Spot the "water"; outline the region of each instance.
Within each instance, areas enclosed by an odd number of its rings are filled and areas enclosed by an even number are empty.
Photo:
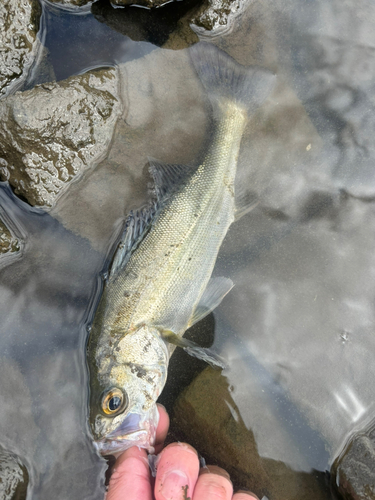
[[[170,432],[195,444],[204,457],[231,467],[220,446],[221,437],[231,432],[247,442],[253,456],[234,446],[232,459],[252,462],[259,474],[258,497],[287,498],[332,498],[325,484],[325,473],[350,436],[374,417],[375,386],[371,367],[374,349],[374,304],[375,185],[373,119],[375,36],[373,32],[375,9],[371,2],[306,1],[288,0],[268,4],[252,2],[229,34],[215,39],[215,43],[246,65],[256,62],[275,70],[279,80],[270,98],[249,123],[242,142],[239,164],[241,180],[260,200],[259,206],[232,226],[221,249],[214,275],[231,277],[236,286],[206,323],[196,327],[195,335],[215,336],[215,347],[228,361],[229,368],[221,375],[202,372],[203,366],[185,355],[180,362],[172,360],[172,374],[162,397],[171,413],[176,396],[199,374],[187,397],[189,402],[199,402],[199,376],[218,389],[206,416],[198,406],[187,426],[182,422],[189,409],[181,399]],[[31,75],[29,86],[55,75],[58,80],[94,67],[120,65],[125,113],[117,126],[108,156],[61,197],[49,215],[15,198],[5,184],[0,186],[0,204],[25,236],[22,256],[0,269],[1,317],[1,384],[2,405],[0,445],[21,458],[29,473],[29,498],[102,498],[105,463],[94,452],[87,426],[87,377],[84,358],[87,323],[98,291],[100,273],[125,213],[147,200],[147,156],[173,163],[194,163],[202,152],[210,124],[208,103],[190,66],[186,50],[164,50],[149,42],[165,43],[165,33],[135,41],[102,23],[88,12],[79,15],[44,4],[43,36],[49,55],[49,70]],[[209,421],[212,414],[223,415],[231,425],[230,429],[219,420]],[[287,477],[288,491],[282,491],[277,474]],[[199,438],[199,426],[208,430],[210,439]]]
[[[102,264],[102,256],[98,255],[85,240],[74,236],[48,215],[37,209],[33,209],[15,198],[4,182],[0,187],[0,204],[23,231],[26,241],[22,258],[1,269],[1,350],[1,394],[3,403],[1,409],[1,443],[4,448],[17,453],[29,470],[29,490],[34,498],[51,498],[57,489],[61,498],[69,498],[72,483],[77,498],[101,498],[103,463],[93,452],[87,429],[86,419],[87,393],[87,379],[84,368],[85,322],[94,291],[97,286],[97,276]],[[8,264],[4,258],[3,265]]]
[[[49,51],[50,59],[58,82],[72,75],[81,73],[93,67],[110,66],[136,58],[140,57],[153,50],[154,46],[146,42],[141,42],[137,44],[132,43],[131,39],[113,30],[105,24],[100,22],[92,15],[84,12],[80,15],[74,14],[74,10],[69,12],[63,11],[55,6],[45,5],[43,17],[44,42]]]

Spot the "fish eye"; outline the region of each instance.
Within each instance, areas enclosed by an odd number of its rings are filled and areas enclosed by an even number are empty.
[[[102,400],[102,409],[106,416],[115,416],[121,413],[126,409],[127,405],[127,398],[125,393],[121,389],[117,388],[112,388],[103,395]]]

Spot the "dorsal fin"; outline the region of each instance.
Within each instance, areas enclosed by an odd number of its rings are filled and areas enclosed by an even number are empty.
[[[192,174],[194,168],[182,165],[165,164],[149,157],[149,169],[154,181],[154,192],[157,200],[149,206],[139,210],[130,212],[119,244],[114,256],[109,274],[108,281],[113,281],[124,268],[134,250],[142,240],[149,229],[153,220],[157,214],[162,205],[163,200],[179,188],[187,177]]]
[[[159,202],[163,200],[167,196],[178,189],[189,176],[194,172],[194,168],[190,166],[174,164],[166,164],[152,158],[148,158],[149,162],[149,169],[154,181],[154,190],[156,197]]]
[[[159,209],[158,203],[152,203],[151,205],[142,209],[135,211],[131,211],[127,219],[123,233],[114,256],[109,274],[108,281],[113,281],[124,268],[134,250],[142,240],[149,229]]]

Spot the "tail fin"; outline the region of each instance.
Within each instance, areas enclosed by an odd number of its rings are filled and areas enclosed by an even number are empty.
[[[262,103],[270,93],[274,85],[276,78],[272,72],[266,69],[256,66],[245,67],[238,63],[230,56],[212,44],[204,42],[200,42],[190,48],[190,53],[193,64],[200,79],[208,94],[208,96],[215,110],[219,100],[224,98],[235,101],[238,105],[246,109],[249,114],[253,113]]]

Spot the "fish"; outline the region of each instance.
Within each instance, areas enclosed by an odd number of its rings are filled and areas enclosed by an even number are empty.
[[[222,367],[226,365],[218,355],[183,338],[185,331],[213,310],[233,286],[233,281],[224,277],[211,277],[219,250],[230,225],[253,207],[246,195],[235,183],[241,140],[249,117],[260,106],[270,93],[275,81],[275,74],[268,69],[256,66],[244,67],[214,45],[206,42],[201,42],[190,48],[191,61],[211,103],[213,112],[213,130],[210,142],[200,164],[195,167],[173,164],[166,164],[150,159],[150,172],[153,178],[155,198],[147,207],[129,214],[123,234],[113,259],[90,331],[87,352],[90,382],[90,426],[96,448],[103,455],[118,454],[132,446],[145,448],[152,452],[159,415],[156,402],[166,382],[169,359],[176,345],[216,366]]]

